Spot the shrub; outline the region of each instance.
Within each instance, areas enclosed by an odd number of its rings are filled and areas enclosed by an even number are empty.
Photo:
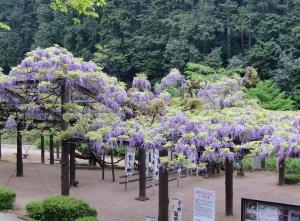
[[[41,220],[43,215],[43,212],[42,201],[34,201],[26,205],[26,207],[27,215],[32,218],[36,220]]]
[[[46,199],[42,201],[36,201],[31,203],[26,206],[27,214],[32,218],[37,220],[46,221],[73,221],[78,218],[83,217],[96,217],[97,213],[95,209],[90,207],[86,202],[71,197],[65,196],[55,196]]]
[[[12,189],[4,187],[0,187],[0,211],[3,210],[5,210],[12,209],[16,198],[16,194]]]
[[[251,171],[252,169],[252,157],[246,156],[248,157],[245,157],[242,161],[244,170],[248,170]]]
[[[95,217],[82,217],[84,218],[79,218],[74,221],[97,221],[99,220]]]
[[[287,158],[286,161],[286,173],[293,174],[298,174],[300,171],[300,160],[297,158]]]
[[[300,182],[300,175],[298,174],[288,174],[290,175],[285,175],[284,182],[286,184],[296,184]]]
[[[285,92],[281,91],[277,84],[274,82],[270,80],[265,80],[267,81],[262,81],[258,82],[255,88],[251,88],[247,90],[246,94],[248,98],[254,98],[258,100],[258,104],[262,107],[266,109],[275,110],[293,110],[295,107],[294,101],[290,98],[286,96]]]
[[[268,157],[266,160],[266,169],[272,170],[276,170],[277,168],[277,157]]]

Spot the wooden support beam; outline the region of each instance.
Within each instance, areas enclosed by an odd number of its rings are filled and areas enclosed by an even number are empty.
[[[226,216],[232,216],[233,214],[233,161],[228,159],[226,159],[225,162],[226,171],[225,176],[225,212]]]
[[[64,195],[69,195],[70,186],[70,182],[69,157],[69,146],[68,141],[64,139],[62,142],[61,159],[61,194]],[[69,101],[69,90],[66,83],[66,80],[64,80],[62,85],[61,88],[61,116],[63,116],[66,111],[64,105],[68,103]],[[61,130],[65,132],[68,128],[68,124],[69,123],[64,120],[62,120],[61,125]]]
[[[158,221],[168,221],[169,219],[169,198],[168,179],[168,168],[161,164],[159,168],[159,204]],[[167,150],[160,150],[160,154],[159,152],[160,157],[163,157],[168,155],[168,154]]]
[[[17,160],[16,165],[17,169],[16,176],[18,177],[22,177],[23,175],[23,164],[22,147],[22,134],[21,132],[22,126],[20,122],[18,122],[17,125]]]
[[[279,171],[278,178],[278,185],[282,185],[284,184],[285,170],[285,158],[284,158],[280,160],[279,158],[278,163],[278,173]]]
[[[49,137],[49,144],[50,158],[50,164],[53,165],[54,163],[54,138],[52,132]]]
[[[78,85],[73,86],[80,91],[82,93],[88,96],[89,97],[94,98],[92,99],[98,100],[97,95],[91,91],[86,88],[81,86],[77,84]]]
[[[146,151],[145,149],[140,147],[139,150],[139,196],[135,199],[141,201],[145,201],[149,199],[146,195]]]
[[[113,155],[113,151],[111,151],[111,162],[112,176],[113,182],[115,182],[115,175],[114,166]]]
[[[70,162],[70,186],[74,186],[76,187],[78,183],[76,180],[76,175],[75,158],[75,144],[71,143],[71,144],[69,143]]]
[[[2,141],[1,132],[0,135],[0,159],[2,159]]]
[[[45,144],[44,135],[42,131],[41,135],[40,139],[41,137],[41,163],[44,164],[45,162]]]

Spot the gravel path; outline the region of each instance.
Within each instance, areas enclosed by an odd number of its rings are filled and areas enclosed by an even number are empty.
[[[201,187],[216,191],[217,198],[216,221],[240,221],[240,201],[241,197],[245,197],[296,204],[300,204],[300,186],[296,185],[279,187],[276,183],[277,179],[277,174],[273,172],[248,172],[244,178],[234,177],[234,217],[224,217],[224,177],[205,179],[201,177],[189,177],[182,179],[182,187],[178,188],[175,181],[170,183],[170,198],[176,196],[183,199],[183,221],[191,221],[193,212],[193,187]],[[117,182],[113,183],[111,177],[110,171],[107,170],[104,182],[101,178],[101,170],[77,170],[77,177],[80,182],[78,188],[71,188],[71,195],[78,198],[88,201],[91,205],[97,209],[101,221],[133,221],[144,220],[145,215],[157,216],[158,204],[158,196],[152,194],[152,189],[146,190],[150,200],[143,202],[134,200],[138,193],[138,183],[130,183],[126,192],[124,190],[124,186],[118,183],[118,176],[123,175],[123,171],[117,170]],[[42,199],[51,195],[55,195],[60,193],[60,167],[56,165],[24,164],[24,177],[18,178],[14,177],[15,165],[16,164],[0,161],[0,185],[7,185],[17,191],[17,199],[14,211],[19,214],[24,214],[24,208],[27,203],[33,200]],[[8,179],[12,174],[12,179]]]

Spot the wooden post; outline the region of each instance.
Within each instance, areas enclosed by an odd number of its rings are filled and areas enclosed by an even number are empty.
[[[75,159],[75,145],[74,143],[70,144],[69,142],[69,146],[70,160],[70,186],[74,186],[76,187],[77,185],[76,176]]]
[[[225,162],[226,169],[225,182],[225,189],[226,207],[225,212],[226,216],[232,216],[233,214],[233,161],[226,159]]]
[[[103,157],[102,170],[102,180],[104,180],[105,176],[105,153],[103,153]]]
[[[207,172],[206,177],[212,177],[213,175],[213,167],[212,162],[209,161],[206,166],[206,170]]]
[[[22,126],[20,122],[18,122],[17,125],[17,163],[16,167],[17,165],[17,169],[16,176],[18,177],[22,177],[23,175],[23,167],[22,144],[22,134],[21,132]]]
[[[2,145],[1,132],[0,134],[0,160],[2,157],[2,151],[1,148],[2,150]]]
[[[68,141],[64,139],[62,142],[61,157],[61,194],[64,195],[69,195],[70,183],[70,179],[69,174],[70,176],[69,165],[69,146]],[[63,116],[66,112],[64,105],[69,102],[69,91],[66,83],[66,79],[64,79],[61,88],[61,116]],[[68,122],[62,119],[61,122],[61,130],[65,132],[68,128]]]
[[[278,179],[278,185],[282,185],[284,184],[285,170],[285,158],[282,158],[284,159],[278,161],[278,168],[279,172]]]
[[[158,221],[168,221],[169,219],[169,204],[168,185],[168,170],[166,166],[164,165],[160,165],[159,170],[159,208]],[[159,154],[161,156],[159,157],[167,156],[167,150],[161,150]]]
[[[113,156],[113,151],[111,151],[111,159],[112,173],[112,178],[114,183],[115,181],[115,176],[114,165],[113,161],[114,163]]]
[[[45,148],[44,135],[42,130],[41,137],[41,163],[44,164],[45,162]]]
[[[146,195],[146,151],[145,149],[140,147],[139,150],[139,196],[135,199],[141,201],[145,201],[149,199]]]
[[[56,149],[56,159],[59,159],[60,157],[60,150],[59,145],[57,142]]]
[[[51,132],[49,139],[49,144],[50,158],[50,164],[53,165],[54,163],[54,142],[53,135]]]
[[[261,169],[265,169],[266,165],[266,161],[264,157],[261,162]]]

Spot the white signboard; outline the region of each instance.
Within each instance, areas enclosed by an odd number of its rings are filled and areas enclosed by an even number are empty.
[[[207,190],[200,188],[195,188],[194,191],[194,217],[193,221],[215,221],[215,192]]]
[[[261,221],[279,221],[279,211],[277,207],[268,206],[266,205],[262,205],[258,204],[258,220]]]
[[[153,149],[152,163],[153,167],[153,178],[154,180],[158,180],[159,178],[159,150],[157,149]]]
[[[171,206],[171,221],[182,221],[182,200],[178,198],[174,197],[173,199],[172,197]]]
[[[147,149],[146,152],[146,157],[145,155],[146,159],[145,158],[146,166],[146,176],[148,176],[149,170],[149,166],[151,169],[151,153],[150,149]]]
[[[145,219],[145,221],[155,221],[156,220],[155,217],[146,216]]]
[[[188,156],[188,159],[192,167],[192,168],[196,168],[197,164],[197,152],[195,151],[191,151]]]
[[[125,175],[128,176],[132,176],[134,170],[135,154],[135,148],[127,148],[126,151],[125,168]]]

